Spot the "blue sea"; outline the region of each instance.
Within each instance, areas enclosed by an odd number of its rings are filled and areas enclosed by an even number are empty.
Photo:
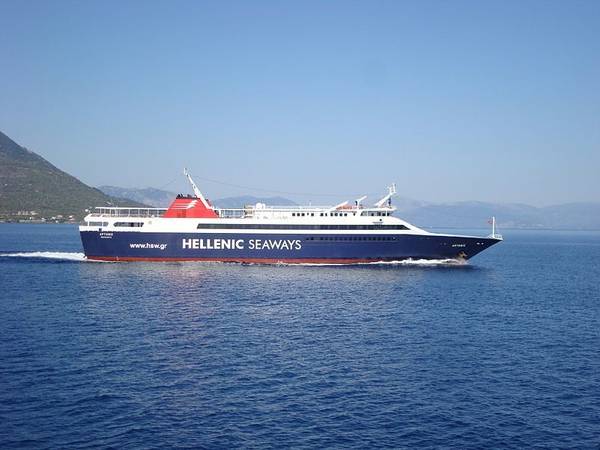
[[[600,232],[503,231],[505,240],[463,265],[417,263],[343,266],[273,266],[212,263],[101,263],[84,261],[76,226],[0,224],[0,448],[342,448],[600,448]]]

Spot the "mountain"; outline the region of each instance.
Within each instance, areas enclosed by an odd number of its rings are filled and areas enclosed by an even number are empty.
[[[499,228],[583,230],[600,230],[600,203],[572,203],[539,208],[524,204],[506,204],[469,201],[450,203],[432,203],[397,197],[393,201],[398,216],[418,226],[426,228],[457,228],[461,229],[490,227],[487,222],[491,216],[496,216]],[[171,192],[150,188],[142,189],[101,186],[100,189],[105,193],[117,197],[128,198],[157,207],[168,207],[176,194]],[[214,205],[221,208],[240,208],[249,204],[264,203],[268,205],[287,206],[298,205],[294,201],[281,197],[267,197],[239,196],[211,200]]]
[[[153,188],[125,188],[114,186],[99,186],[98,189],[104,193],[110,196],[119,198],[128,199],[151,206],[161,208],[165,208],[169,206],[177,194],[172,192]]]
[[[169,206],[177,194],[172,192],[151,188],[125,188],[113,186],[101,186],[97,188],[108,195],[125,199],[129,199],[159,208],[165,208]],[[242,208],[247,204],[265,203],[269,205],[284,206],[295,206],[297,204],[291,200],[281,197],[265,197],[243,196],[216,199],[214,200],[210,199],[211,203],[220,208]]]
[[[243,196],[236,197],[230,197],[212,200],[210,201],[216,206],[222,208],[242,208],[246,205],[253,205],[257,203],[263,203],[270,206],[295,206],[298,204],[293,201],[282,197],[265,197]]]
[[[542,208],[544,221],[549,224],[549,228],[566,229],[600,230],[600,203],[593,203],[573,203],[551,206]]]
[[[17,220],[34,218],[38,220],[61,216],[64,221],[72,215],[72,220],[81,220],[85,215],[85,210],[95,206],[120,206],[124,205],[141,206],[122,199],[112,197],[83,183],[76,178],[62,171],[39,155],[19,145],[0,131],[0,220]]]
[[[490,226],[485,222],[492,216],[496,216],[499,228],[540,229],[577,230],[600,230],[600,203],[573,203],[544,207],[538,207],[522,204],[500,204],[480,202],[456,202],[458,203],[434,204],[428,204],[413,208],[408,208],[398,212],[398,216],[421,227],[464,228],[478,228]]]

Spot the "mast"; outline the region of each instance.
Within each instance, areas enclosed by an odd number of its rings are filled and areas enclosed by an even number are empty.
[[[497,234],[496,231],[496,220],[495,216],[492,216],[491,221],[487,220],[489,221],[487,222],[492,224],[492,234],[487,237],[489,237],[500,240],[504,239],[503,238],[501,234]]]
[[[357,209],[360,208],[361,208],[361,202],[365,200],[368,197],[365,195],[355,200],[355,205]]]
[[[208,203],[207,201],[191,177],[191,176],[187,170],[187,168],[184,168],[184,174],[187,178],[192,187],[192,189],[196,198],[200,199],[204,206],[208,209],[213,209]]]
[[[392,182],[392,185],[388,187],[388,194],[381,199],[374,205],[378,208],[382,208],[384,204],[390,200],[392,196],[396,194],[396,184]]]

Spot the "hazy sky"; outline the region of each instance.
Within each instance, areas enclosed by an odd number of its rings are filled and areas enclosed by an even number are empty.
[[[181,169],[187,165],[208,197],[263,193],[209,182],[200,178],[277,191],[331,194],[348,193],[339,200],[385,190],[386,184],[396,180],[400,196],[431,201],[475,200],[529,203],[539,205],[576,201],[600,201],[600,1],[366,1],[190,1],[0,1],[0,130],[88,184],[185,189]],[[337,202],[336,198],[309,196],[314,203]]]

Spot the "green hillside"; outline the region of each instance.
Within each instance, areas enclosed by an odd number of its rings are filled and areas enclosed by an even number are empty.
[[[85,210],[95,206],[144,206],[132,201],[111,197],[83,183],[76,178],[60,170],[37,154],[22,147],[0,131],[0,220],[16,221],[33,218],[39,220],[44,218],[49,220],[53,217],[62,216],[62,220],[68,220],[69,216],[73,216],[73,220],[81,220],[85,215]]]

